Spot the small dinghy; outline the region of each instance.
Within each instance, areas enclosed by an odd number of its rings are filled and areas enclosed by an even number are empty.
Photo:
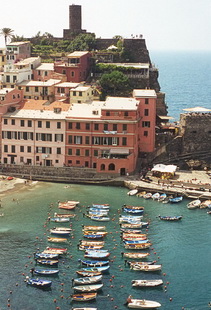
[[[60,223],[66,223],[70,221],[70,218],[66,218],[65,216],[65,218],[61,217],[56,217],[49,219],[53,222]]]
[[[161,215],[157,216],[162,220],[167,221],[178,221],[182,219],[182,216],[159,216]]]
[[[159,195],[161,196],[158,198],[159,203],[160,202],[163,202],[167,197],[168,196],[164,193],[163,193]]]
[[[152,196],[153,201],[154,200],[158,200],[160,197],[160,193],[154,193]]]
[[[128,308],[139,309],[155,309],[161,307],[161,304],[155,301],[148,300],[142,299],[143,300],[139,299],[131,299],[129,303],[127,304]]]
[[[51,229],[50,228],[50,232],[52,235],[56,235],[61,236],[59,235],[64,236],[70,236],[70,231],[63,230]]]
[[[86,271],[91,272],[89,271],[93,272],[92,271],[102,272],[100,273],[107,272],[109,270],[110,266],[111,265],[106,265],[108,266],[101,266],[93,267],[89,267],[81,268],[82,271]]]
[[[151,272],[160,271],[162,267],[162,265],[151,265],[145,264],[147,265],[133,264],[135,265],[131,265],[130,268],[133,270],[140,271]]]
[[[139,259],[145,258],[151,254],[149,253],[133,253],[127,252],[129,253],[122,253],[123,256],[128,258]]]
[[[91,231],[89,230],[94,231],[99,231],[104,230],[107,228],[104,226],[83,226],[83,231]]]
[[[144,199],[148,199],[152,198],[152,193],[147,193],[144,195],[143,196]]]
[[[35,259],[58,259],[58,254],[53,254],[45,253],[41,252],[43,253],[35,253],[34,256]]]
[[[50,288],[52,284],[52,281],[37,279],[32,279],[31,277],[31,279],[28,277],[26,277],[26,282],[27,284],[35,287],[44,289],[46,288]]]
[[[37,259],[36,262],[41,265],[56,266],[57,266],[59,261],[57,260],[49,260],[41,259]]]
[[[102,279],[102,275],[97,275],[99,276],[86,277],[73,279],[73,283],[78,285],[82,285],[93,284],[101,281]]]
[[[50,247],[46,247],[46,249],[42,252],[45,253],[51,253],[60,255],[62,254],[66,254],[67,252],[67,248],[60,248]]]
[[[195,209],[199,207],[201,203],[201,200],[197,199],[195,200],[194,200],[188,203],[187,206],[188,209]]]
[[[110,253],[106,251],[106,252],[89,251],[88,251],[86,251],[84,255],[85,258],[100,259],[104,259],[109,257],[110,255]]]
[[[123,207],[123,211],[129,214],[138,215],[143,214],[144,210],[142,209],[143,210],[135,209],[130,209],[125,207],[124,209]]]
[[[138,192],[138,190],[136,189],[132,189],[134,190],[131,190],[128,192],[127,193],[128,196],[133,196],[137,194]]]
[[[35,269],[34,268],[33,273],[37,275],[50,276],[56,275],[60,272],[59,271],[58,269]]]
[[[68,239],[67,241],[67,238],[55,238],[57,237],[53,238],[55,237],[49,237],[47,238],[48,242],[57,243],[67,243]]]
[[[156,280],[132,280],[132,286],[135,287],[155,287],[159,286],[163,284],[163,280],[162,279],[158,279]]]
[[[174,203],[178,203],[182,201],[183,199],[183,197],[181,196],[180,196],[173,198],[169,198],[169,202]]]
[[[70,297],[72,297],[72,300],[77,301],[84,302],[82,301],[87,301],[91,300],[96,299],[97,293],[93,292],[94,293],[84,293],[74,294]]]
[[[89,307],[85,307],[75,308],[75,307],[71,309],[73,310],[97,310],[97,308]]]
[[[90,267],[98,267],[105,266],[109,264],[109,261],[105,261],[89,260],[83,260],[79,259],[78,261],[82,264]]]
[[[100,271],[95,271],[97,270],[92,271],[86,270],[77,270],[76,272],[79,276],[88,277],[93,277],[97,276],[102,275],[102,272]]]
[[[75,286],[72,288],[76,291],[81,292],[95,292],[101,290],[103,286],[103,284],[93,284],[89,285],[83,285]]]

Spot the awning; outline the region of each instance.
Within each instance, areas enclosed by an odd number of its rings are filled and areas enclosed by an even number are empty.
[[[122,149],[124,148],[113,148],[115,149],[110,149],[110,154],[118,154],[125,155],[129,155],[129,149],[124,149],[126,148]]]
[[[158,115],[159,118],[163,120],[175,119],[173,118],[175,117],[168,116],[164,116]]]
[[[173,165],[168,165],[158,164],[156,165],[150,170],[153,171],[164,173],[175,173],[175,172],[177,168],[177,166]]]

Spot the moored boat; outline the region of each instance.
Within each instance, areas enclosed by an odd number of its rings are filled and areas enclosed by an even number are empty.
[[[60,213],[56,213],[55,211],[54,216],[54,217],[69,218],[73,218],[77,215],[75,214]]]
[[[94,293],[84,293],[74,294],[70,297],[72,297],[72,300],[77,301],[87,301],[91,300],[96,299],[97,293],[93,292]]]
[[[66,223],[70,221],[70,218],[66,218],[65,216],[65,218],[61,217],[56,217],[49,219],[53,222],[58,223]]]
[[[83,226],[83,231],[91,231],[89,230],[94,231],[99,231],[104,230],[107,228],[104,226],[95,226],[89,225],[91,226]]]
[[[70,231],[64,230],[50,229],[50,233],[53,235],[57,235],[68,236],[70,235]]]
[[[134,253],[126,252],[128,253],[123,253],[123,256],[129,258],[140,259],[145,258],[151,254],[149,253]]]
[[[142,244],[126,244],[124,245],[125,249],[138,250],[146,249],[150,247],[151,245],[151,243],[144,243]]]
[[[149,199],[152,198],[152,193],[147,193],[143,195],[144,200],[145,199]]]
[[[188,203],[187,206],[188,209],[195,209],[199,207],[201,203],[201,200],[197,199],[195,200],[194,200]]]
[[[86,277],[73,279],[73,283],[75,284],[82,285],[93,284],[101,281],[102,279],[102,275],[97,275],[99,276]]]
[[[127,195],[132,196],[137,194],[138,192],[138,190],[136,189],[134,189],[129,191],[128,190]]]
[[[82,271],[89,271],[87,272],[93,271],[97,271],[103,273],[103,272],[107,272],[109,270],[110,266],[111,265],[107,265],[105,266],[101,266],[89,267],[81,268]]]
[[[142,209],[138,210],[140,209],[130,209],[125,207],[124,209],[123,207],[123,211],[129,214],[138,215],[143,214],[144,210]]]
[[[182,216],[159,216],[161,215],[157,216],[162,220],[167,221],[178,221],[182,219]]]
[[[58,259],[58,254],[56,253],[50,253],[52,254],[48,253],[44,253],[42,252],[40,253],[35,253],[34,256],[35,259]]]
[[[163,202],[167,197],[168,196],[164,193],[163,193],[159,195],[161,196],[158,198],[159,203],[160,202]]]
[[[51,276],[55,275],[59,273],[59,270],[57,269],[34,269],[33,272],[34,274],[39,275],[47,276]]]
[[[47,238],[48,242],[57,243],[66,243],[67,242],[67,238],[58,238],[54,237],[56,238],[52,237],[49,237]]]
[[[101,271],[93,270],[95,271],[85,270],[77,270],[76,273],[81,276],[86,277],[92,277],[102,275],[102,272]]]
[[[85,307],[75,308],[75,307],[70,310],[97,310],[97,308],[89,307]]]
[[[45,253],[49,253],[62,254],[66,254],[67,252],[67,248],[60,248],[50,247],[46,247],[46,249],[42,252]]]
[[[129,303],[127,304],[128,308],[141,309],[155,309],[161,307],[161,304],[158,302],[149,300],[141,299],[131,299]]]
[[[57,260],[49,260],[45,259],[47,260],[43,259],[37,259],[36,262],[41,265],[53,266],[57,266],[59,261]]]
[[[50,288],[52,284],[52,281],[46,280],[37,279],[33,279],[28,277],[26,277],[26,283],[29,285],[39,288]]]
[[[72,288],[76,291],[81,292],[95,292],[101,290],[103,286],[103,284],[89,284],[87,285],[83,285],[75,286]]]
[[[154,287],[159,286],[163,284],[163,280],[161,279],[154,279],[156,280],[150,279],[152,280],[132,280],[132,286],[137,287]]]
[[[154,200],[158,200],[160,197],[160,193],[154,193],[152,196],[153,201]]]
[[[151,272],[160,271],[162,267],[162,265],[158,265],[152,264],[153,265],[145,264],[146,265],[142,264],[144,265],[138,264],[132,264],[134,265],[130,265],[130,267],[132,270],[141,271]]]
[[[174,203],[178,203],[182,201],[183,200],[183,196],[177,196],[179,197],[169,198],[169,202]]]
[[[79,259],[78,261],[82,264],[90,267],[98,267],[105,266],[109,264],[109,261],[105,261],[89,260],[83,260]]]

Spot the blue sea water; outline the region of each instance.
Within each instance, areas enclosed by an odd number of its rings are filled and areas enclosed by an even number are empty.
[[[0,265],[1,275],[0,298],[0,310],[10,309],[17,310],[36,310],[57,309],[68,310],[73,307],[88,306],[96,307],[100,310],[109,309],[115,309],[126,310],[125,301],[129,294],[136,298],[155,300],[161,303],[163,310],[176,310],[184,308],[186,310],[203,310],[208,308],[208,303],[211,299],[210,289],[211,279],[210,258],[211,254],[210,239],[211,234],[210,223],[211,218],[204,209],[190,210],[186,208],[187,201],[177,204],[163,204],[154,201],[127,195],[127,189],[119,187],[73,185],[65,186],[65,184],[41,183],[33,187],[26,186],[23,190],[13,191],[2,196],[2,208],[0,212],[4,212],[4,217],[0,217],[0,242],[1,254]],[[76,277],[76,270],[80,269],[79,259],[83,258],[83,252],[77,249],[77,244],[82,237],[82,224],[95,225],[103,224],[82,216],[86,211],[85,207],[92,203],[109,203],[111,207],[111,221],[103,223],[109,232],[105,239],[105,248],[111,252],[110,259],[110,271],[103,276],[103,289],[98,295],[96,301],[84,303],[71,302],[70,296],[73,292],[71,285],[71,279]],[[44,291],[26,285],[24,281],[26,275],[30,275],[29,270],[36,265],[33,258],[33,253],[38,249],[42,250],[48,245],[47,238],[49,231],[55,224],[47,222],[47,218],[58,211],[57,201],[68,200],[80,200],[80,206],[75,209],[76,216],[71,222],[73,234],[68,245],[68,255],[60,259],[59,266],[60,272],[58,276],[52,278],[53,283],[51,291]],[[148,231],[148,238],[152,243],[149,260],[157,260],[162,266],[162,271],[158,273],[147,273],[130,270],[125,264],[121,254],[124,249],[120,236],[120,230],[118,219],[121,208],[124,203],[132,205],[143,205],[145,209],[144,220],[151,222]],[[162,278],[166,287],[166,292],[163,288],[145,289],[136,289],[131,287],[131,281],[135,279],[153,279]],[[158,215],[183,215],[183,219],[178,222],[165,222],[158,219]]]
[[[159,70],[159,82],[161,87],[161,91],[166,93],[166,100],[168,107],[168,115],[174,117],[175,121],[179,120],[179,115],[184,112],[182,109],[199,106],[211,109],[211,51],[199,52],[193,51],[179,52],[155,51],[150,53],[151,60]]]

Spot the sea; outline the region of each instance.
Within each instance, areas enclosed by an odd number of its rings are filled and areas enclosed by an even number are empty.
[[[211,248],[210,244],[211,230],[211,218],[206,209],[189,210],[187,207],[188,199],[176,204],[164,204],[154,201],[127,195],[128,189],[122,187],[100,186],[39,182],[33,186],[25,185],[0,195],[1,200],[0,217],[0,272],[1,276],[0,295],[0,310],[69,310],[75,307],[95,307],[99,310],[128,309],[125,302],[129,294],[134,298],[158,301],[162,305],[161,310],[207,310],[211,299],[210,287],[211,283],[211,270],[210,266]],[[183,108],[197,106],[210,107],[211,98],[210,89],[210,53],[165,53],[161,54],[157,52],[151,54],[151,58],[159,68],[161,89],[166,93],[169,109],[169,114],[177,119]],[[83,259],[83,252],[78,249],[79,240],[83,238],[82,225],[102,225],[106,226],[108,234],[105,238],[105,247],[110,253],[110,270],[103,275],[103,288],[98,294],[96,300],[84,303],[72,301],[71,296],[73,294],[72,279],[77,277],[76,271],[82,267],[78,259]],[[150,255],[148,259],[162,265],[162,271],[154,273],[130,270],[121,253],[126,251],[122,242],[120,233],[119,218],[124,204],[131,205],[144,206],[144,221],[149,221],[149,228],[142,231],[147,233],[152,245],[149,251]],[[59,259],[59,275],[51,277],[52,285],[51,290],[43,290],[27,285],[25,281],[26,276],[31,276],[30,269],[36,266],[34,258],[34,252],[44,250],[47,246],[68,248],[68,254]],[[47,220],[58,211],[58,201],[75,200],[81,201],[74,211],[76,217],[66,224],[56,224]],[[85,216],[88,206],[94,203],[99,204],[110,204],[110,222],[95,222]],[[47,240],[51,228],[62,225],[66,227],[72,226],[72,233],[67,244],[50,244]],[[161,288],[132,288],[131,281],[137,279],[162,279],[164,283]],[[177,222],[167,222],[159,220],[158,215],[171,216],[183,215],[182,220]]]

